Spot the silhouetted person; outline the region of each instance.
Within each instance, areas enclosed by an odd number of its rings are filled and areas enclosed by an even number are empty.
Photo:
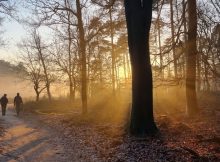
[[[21,108],[21,104],[23,104],[22,98],[21,97],[19,93],[18,92],[14,99],[14,104],[16,111],[16,112],[18,116]]]
[[[8,103],[7,94],[5,94],[1,97],[0,101],[2,110],[2,116],[5,116],[6,112],[6,108]]]

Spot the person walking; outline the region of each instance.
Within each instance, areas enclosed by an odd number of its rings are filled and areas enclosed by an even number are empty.
[[[18,117],[21,109],[21,106],[23,103],[22,99],[19,93],[18,92],[14,99],[14,104],[16,111]]]
[[[0,101],[2,110],[2,116],[5,116],[6,112],[6,108],[8,103],[7,94],[5,94],[1,97]]]

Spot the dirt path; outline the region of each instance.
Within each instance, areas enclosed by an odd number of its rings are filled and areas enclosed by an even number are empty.
[[[6,131],[2,138],[0,136],[0,162],[57,162],[78,161],[73,159],[70,160],[62,145],[62,140],[57,136],[55,131],[42,126],[42,124],[32,121],[23,120],[22,117],[16,117],[13,108],[8,108],[6,116],[0,118],[2,118],[3,125]]]

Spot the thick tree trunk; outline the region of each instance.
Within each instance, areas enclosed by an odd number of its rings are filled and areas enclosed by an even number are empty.
[[[152,78],[152,74],[150,61],[149,46],[149,35],[151,23],[152,13],[152,0],[125,0],[125,9],[127,25],[128,33],[128,41],[132,71],[132,107],[130,129],[130,133],[134,135],[139,135],[152,134],[158,130],[154,121],[153,110],[153,99]]]
[[[85,34],[83,25],[81,9],[80,2],[80,0],[76,0],[77,16],[78,21],[79,37],[80,50],[81,58],[81,67],[82,65],[81,72],[81,89],[82,107],[82,113],[85,114],[87,113],[87,75],[86,58],[86,49]]]
[[[187,51],[187,57],[186,62],[187,60],[186,77],[186,91],[187,107],[187,111],[189,116],[191,116],[196,115],[196,114],[198,111],[197,99],[196,92],[196,63],[197,47],[196,43],[197,31],[197,19],[196,4],[196,0],[188,0],[188,19],[189,17],[188,26],[188,32]]]

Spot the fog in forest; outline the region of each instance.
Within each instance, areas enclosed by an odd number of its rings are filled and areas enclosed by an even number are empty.
[[[19,161],[30,162],[34,161],[85,162],[95,161],[99,162],[149,162],[167,161],[190,162],[198,161],[211,162],[220,161],[220,29],[220,0],[214,0],[89,0],[17,0],[0,0],[0,98],[2,115],[0,119],[0,161]]]

